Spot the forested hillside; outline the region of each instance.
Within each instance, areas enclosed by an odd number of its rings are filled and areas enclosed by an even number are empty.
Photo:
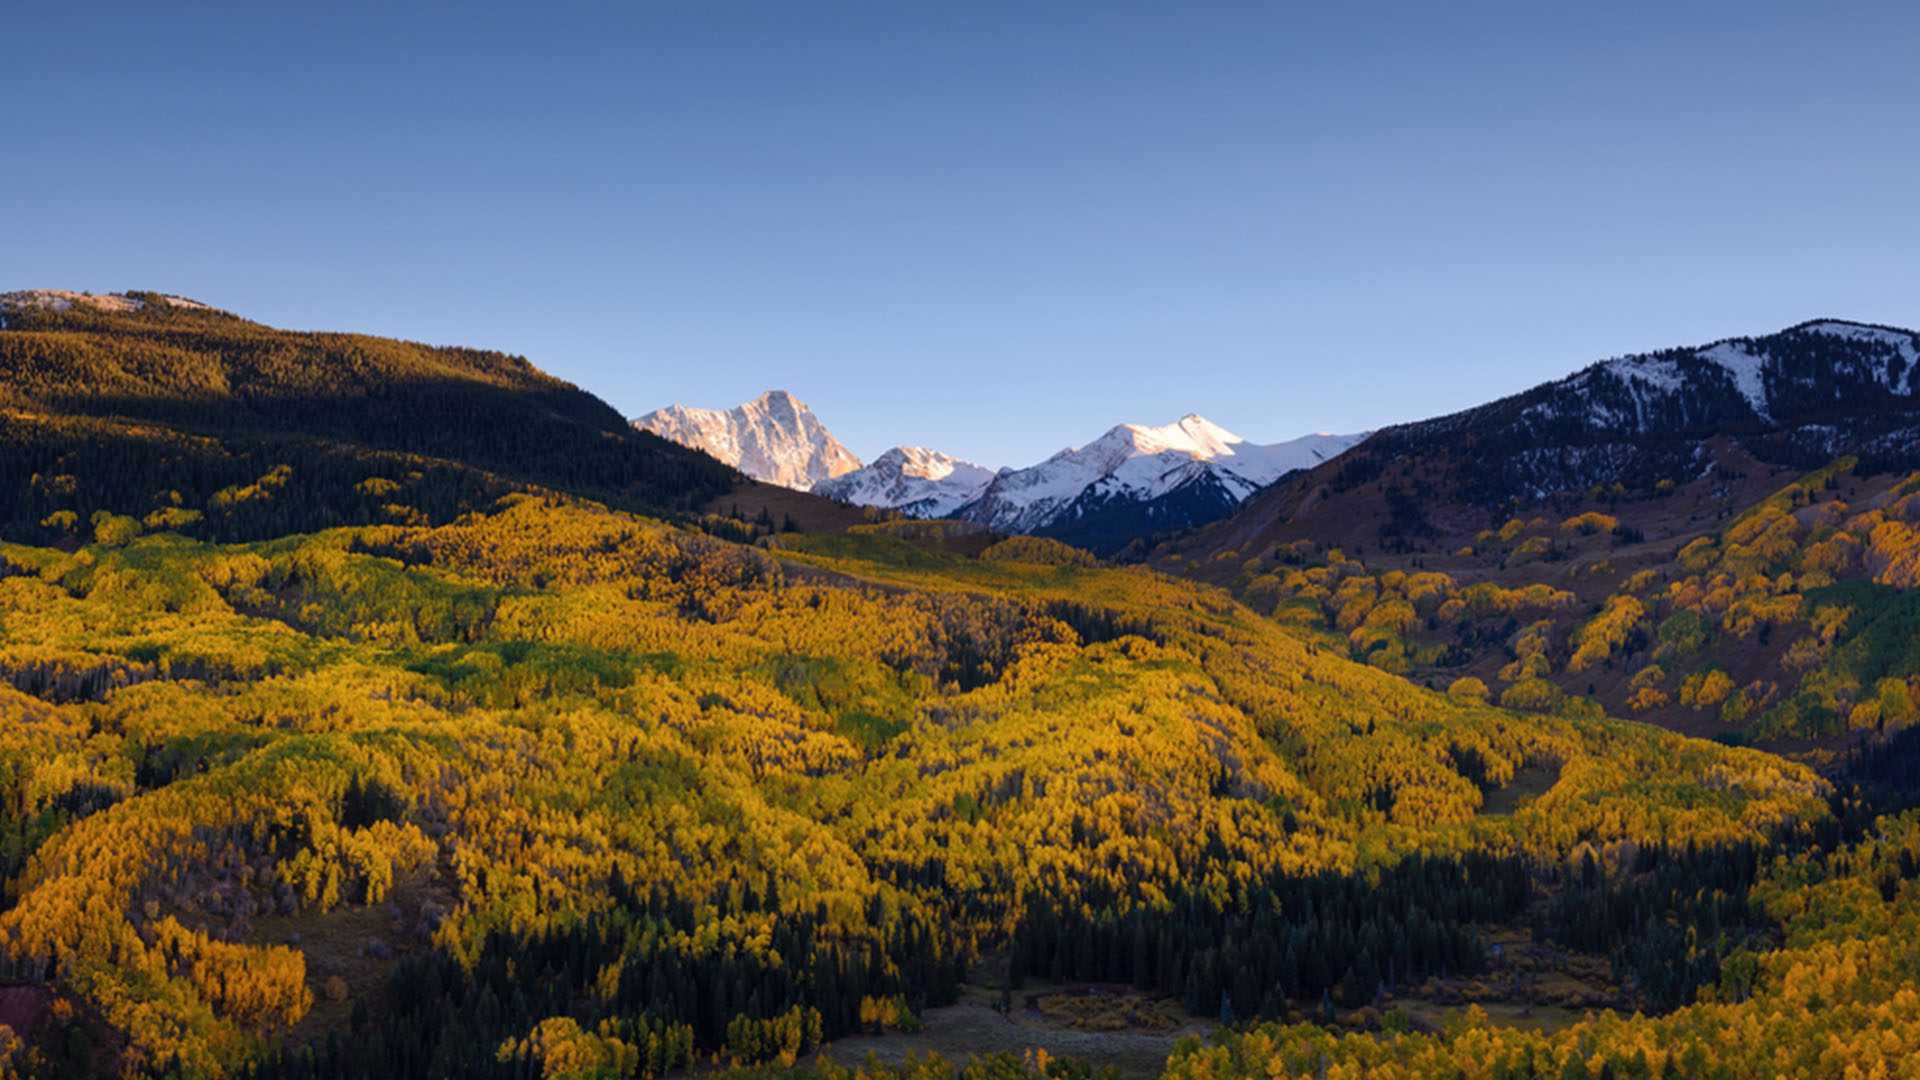
[[[1920,659],[1905,655],[1915,513],[1911,437],[1913,334],[1826,321],[1769,336],[1605,362],[1570,378],[1460,414],[1388,430],[1341,459],[1270,491],[1220,526],[1185,536],[1149,555],[1154,565],[1229,587],[1256,609],[1314,633],[1356,659],[1436,687],[1529,710],[1583,709],[1644,718],[1691,734],[1805,750],[1809,741],[1828,749],[1908,724],[1920,698]],[[1502,470],[1538,467],[1524,484]]]
[[[1920,1027],[1913,1023],[1920,928],[1920,815],[1883,818],[1859,839],[1831,850],[1779,859],[1752,886],[1750,901],[1766,920],[1780,926],[1778,942],[1736,955],[1696,1003],[1663,1016],[1604,1014],[1557,1030],[1488,1024],[1486,1011],[1470,1006],[1435,1034],[1409,1032],[1403,1015],[1390,1016],[1379,1032],[1344,1033],[1308,1024],[1250,1026],[1205,1044],[1190,1040],[1175,1053],[1166,1075],[1182,1079],[1223,1076],[1424,1078],[1437,1076],[1508,1077],[1906,1076],[1920,1057]]]
[[[1235,587],[1255,608],[1328,635],[1357,659],[1471,696],[1529,709],[1580,707],[1654,719],[1670,727],[1729,740],[1844,741],[1894,732],[1920,721],[1920,656],[1913,648],[1920,475],[1861,476],[1851,458],[1803,475],[1778,477],[1779,489],[1730,517],[1717,513],[1651,540],[1628,522],[1645,504],[1586,511],[1561,519],[1517,516],[1446,556],[1358,555],[1300,540],[1242,562]]]
[[[1061,994],[1148,1001],[1224,1032],[1172,1061],[1187,1076],[1455,1064],[1627,1057],[1677,1031],[1700,1045],[1668,1074],[1708,1075],[1717,1063],[1881,1061],[1905,1045],[1881,1034],[1920,989],[1906,917],[1912,824],[1873,820],[1912,787],[1906,743],[1857,754],[1837,784],[1803,764],[1618,718],[1566,699],[1528,710],[1420,685],[1288,613],[1254,566],[1239,592],[1096,559],[1057,542],[901,521],[816,533],[637,512],[707,502],[729,479],[705,461],[599,425],[597,403],[508,357],[321,335],[282,335],[219,314],[152,307],[143,314],[25,313],[0,330],[11,414],[30,437],[0,441],[6,475],[44,476],[0,558],[0,1073],[54,1076],[656,1076],[697,1066],[803,1067],[851,1035],[914,1046],[914,1029],[968,995],[992,994],[1011,1038]],[[1481,1013],[1430,1022],[1426,1011],[1464,1000],[1528,1010],[1618,1009],[1663,1019],[1588,1021],[1578,1035],[1512,1033]],[[1033,1054],[975,1062],[966,1076],[1090,1077],[1091,1065]],[[1701,555],[1700,575],[1811,556],[1750,546],[1777,521]],[[958,1061],[859,1067],[887,1080],[959,1075]],[[1833,511],[1830,526],[1873,537],[1897,512]],[[1724,1016],[1765,1034],[1738,1045],[1697,1034]],[[1835,1008],[1799,1029],[1778,1018],[1817,995]],[[557,432],[551,454],[533,447],[517,426]],[[156,499],[156,468],[181,479]]]
[[[1082,566],[1040,541],[1013,541],[978,558],[936,555],[878,534],[795,539],[770,552],[740,547],[618,514],[523,496],[445,527],[380,526],[225,547],[107,521],[78,552],[11,546],[0,590],[8,700],[9,906],[0,923],[14,972],[43,974],[99,1019],[134,1066],[223,1073],[328,1029],[354,1033],[274,1068],[435,1074],[517,1068],[504,1046],[569,1019],[597,1050],[659,1070],[713,1051],[756,1062],[943,1001],[979,951],[1018,941],[1031,963],[1144,980],[1217,1011],[1223,993],[1248,1018],[1354,983],[1368,997],[1390,959],[1405,976],[1475,964],[1474,922],[1519,919],[1538,871],[1621,846],[1757,844],[1824,819],[1823,783],[1779,760],[1608,721],[1529,719],[1434,694],[1314,649],[1213,593],[1147,573]],[[1347,954],[1323,941],[1319,917],[1281,901],[1325,875],[1377,874],[1412,857],[1426,886],[1409,896],[1434,934],[1408,937],[1398,917],[1357,924],[1370,948]],[[1179,962],[1144,972],[1062,948],[1114,933]],[[1551,791],[1512,814],[1482,814],[1488,794],[1543,763],[1559,771]],[[1249,953],[1233,925],[1277,912],[1301,946]]]
[[[179,307],[136,292],[133,306],[10,304],[0,314],[0,490],[6,491],[5,535],[22,540],[60,540],[104,508],[190,534],[223,539],[255,538],[337,525],[416,520],[444,521],[526,484],[576,492],[623,507],[670,511],[697,508],[734,485],[735,473],[711,459],[631,428],[612,407],[514,356],[474,349],[442,348],[359,335],[279,331],[207,307]]]

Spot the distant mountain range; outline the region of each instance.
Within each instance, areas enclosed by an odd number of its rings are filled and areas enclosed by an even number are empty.
[[[856,505],[890,509],[915,517],[958,517],[1000,532],[1052,536],[1108,555],[1133,541],[1209,522],[1228,513],[1251,494],[1290,472],[1320,464],[1358,442],[1364,436],[1317,434],[1271,445],[1253,444],[1193,413],[1160,428],[1122,423],[1082,447],[1070,447],[1031,467],[994,471],[927,447],[899,445],[865,466],[839,443],[806,405],[783,391],[774,391],[726,412],[675,405],[636,418],[635,426],[708,453],[754,478]]]

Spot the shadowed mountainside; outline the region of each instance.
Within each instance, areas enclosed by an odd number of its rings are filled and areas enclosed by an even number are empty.
[[[628,508],[664,512],[690,511],[734,488],[739,477],[723,464],[630,427],[610,405],[512,355],[475,349],[430,346],[361,335],[278,330],[210,309],[143,303],[127,311],[75,304],[64,310],[17,304],[6,311],[0,347],[0,489],[9,493],[2,530],[18,539],[52,538],[100,510],[141,502],[168,525],[228,539],[383,520],[444,520],[520,486],[540,486]]]

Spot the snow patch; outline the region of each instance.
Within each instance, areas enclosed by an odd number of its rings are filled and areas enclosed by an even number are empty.
[[[140,310],[145,306],[142,301],[122,294],[95,294],[62,290],[26,290],[0,294],[0,306],[13,310],[37,309],[66,312],[77,306],[113,313],[126,313]]]
[[[1737,390],[1762,420],[1771,421],[1763,375],[1768,358],[1763,354],[1754,352],[1750,344],[1745,342],[1724,342],[1695,353],[1698,358],[1721,366],[1731,377]]]
[[[1856,340],[1878,342],[1898,346],[1912,347],[1913,335],[1908,333],[1891,329],[1837,320],[1823,320],[1805,325],[1801,330],[1805,332],[1820,333]]]
[[[156,298],[162,303],[172,308],[188,310],[209,311],[217,311],[212,306],[184,297],[167,294],[155,294]]]
[[[1833,320],[1810,323],[1802,329],[1807,332],[1825,334],[1881,347],[1890,350],[1899,357],[1902,376],[1883,379],[1889,389],[1900,390],[1903,383],[1909,393],[1920,387],[1920,339],[1914,334],[1893,329]]]
[[[1679,392],[1684,386],[1685,380],[1676,363],[1670,358],[1649,356],[1636,356],[1615,361],[1607,366],[1615,374],[1655,391],[1666,393]]]
[[[121,293],[96,294],[66,290],[40,289],[0,293],[0,310],[46,310],[63,313],[78,307],[110,313],[130,313],[143,310],[147,303],[141,299]],[[217,311],[209,305],[180,296],[164,294],[147,294],[167,307],[186,310]]]

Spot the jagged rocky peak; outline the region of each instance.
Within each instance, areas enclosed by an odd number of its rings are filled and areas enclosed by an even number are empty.
[[[649,413],[631,421],[635,427],[704,452],[754,478],[798,490],[811,490],[822,482],[860,468],[860,460],[835,438],[804,403],[784,390],[771,390],[744,404],[723,411],[675,404]]]

